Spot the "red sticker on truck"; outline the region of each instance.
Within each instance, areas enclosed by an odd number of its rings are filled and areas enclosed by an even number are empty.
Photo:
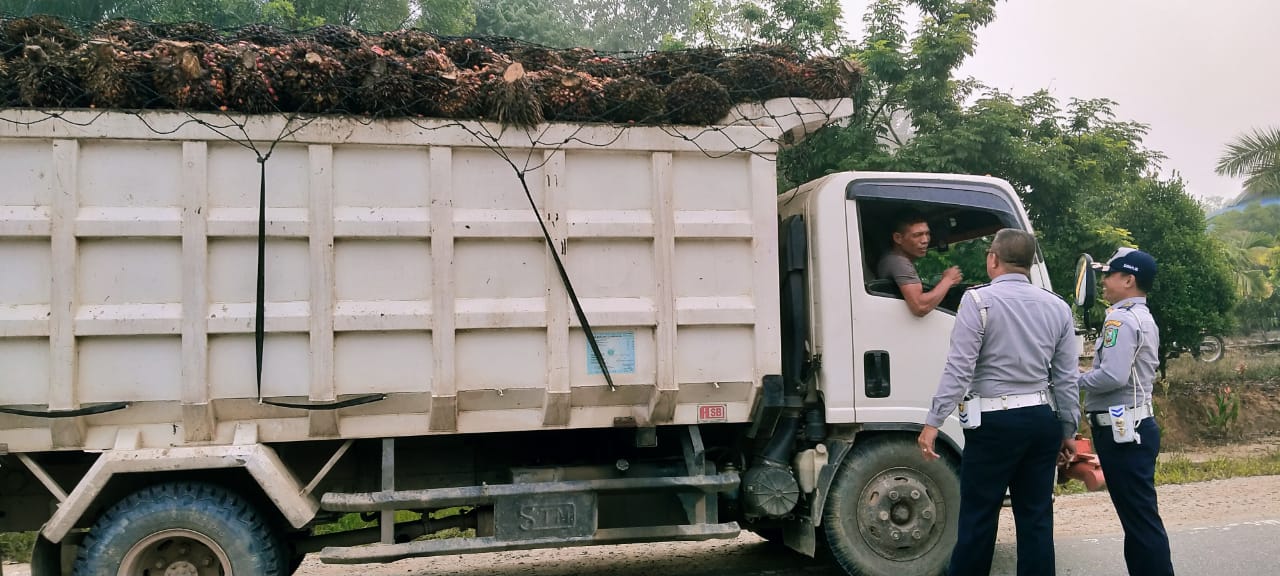
[[[715,422],[727,422],[727,404],[700,404],[698,407],[698,423]]]

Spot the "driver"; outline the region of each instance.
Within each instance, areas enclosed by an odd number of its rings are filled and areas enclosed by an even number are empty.
[[[958,266],[953,266],[944,272],[940,281],[931,290],[925,291],[914,262],[925,256],[931,239],[929,226],[923,214],[913,209],[905,209],[894,215],[892,239],[893,248],[880,259],[877,268],[877,277],[881,279],[891,279],[897,284],[912,314],[918,317],[923,317],[936,308],[944,299],[952,287],[962,282],[963,278]]]

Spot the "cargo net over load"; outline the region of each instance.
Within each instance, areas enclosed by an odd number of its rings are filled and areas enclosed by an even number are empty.
[[[341,118],[348,126],[407,122],[419,131],[461,131],[509,164],[523,188],[598,364],[604,359],[525,176],[543,168],[553,153],[569,145],[607,148],[622,140],[629,130],[641,128],[682,141],[712,158],[746,152],[773,162],[777,149],[800,128],[815,129],[847,115],[861,79],[861,67],[851,59],[832,56],[808,56],[784,45],[755,45],[727,50],[713,47],[671,51],[603,53],[584,48],[557,49],[503,37],[443,37],[410,28],[374,34],[334,24],[297,32],[260,24],[222,30],[203,23],[150,23],[121,19],[77,24],[49,16],[8,17],[0,13],[0,124],[29,126],[53,121],[86,128],[107,117],[131,116],[154,135],[170,135],[196,124],[254,153],[260,166],[257,287],[255,325],[259,401],[290,408],[335,409],[381,399],[381,394],[320,405],[265,402],[262,391],[268,181],[266,167],[279,143],[289,142],[316,120]],[[611,391],[615,387],[607,368],[602,371]],[[82,415],[75,410],[59,416]]]
[[[333,114],[380,118],[398,117],[487,120],[510,126],[530,128],[545,122],[690,125],[719,125],[737,104],[789,97],[823,100],[852,97],[860,78],[858,66],[848,59],[829,56],[806,57],[785,45],[764,45],[728,50],[711,47],[644,53],[602,53],[583,48],[555,49],[500,37],[440,37],[412,28],[370,35],[348,27],[328,25],[305,31],[287,31],[263,23],[224,31],[202,23],[155,24],[119,19],[78,26],[49,16],[0,19],[0,107],[85,108],[120,110],[164,109],[247,114]]]

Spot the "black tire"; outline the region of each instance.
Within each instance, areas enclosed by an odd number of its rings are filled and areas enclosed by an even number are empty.
[[[125,562],[138,563],[157,555],[184,555],[173,562],[188,562],[200,568],[201,576],[207,572],[216,573],[217,564],[222,564],[224,573],[239,576],[276,576],[284,570],[286,560],[281,553],[280,542],[265,519],[244,499],[223,488],[209,484],[184,482],[156,485],[132,494],[110,508],[95,523],[79,550],[72,573],[76,576],[115,576],[125,574],[141,576],[147,572],[141,569],[120,572]],[[164,568],[149,564],[150,573],[164,573]],[[204,562],[211,559],[215,566],[210,570]]]
[[[923,460],[913,438],[902,436],[872,437],[856,444],[844,460],[834,479],[823,510],[822,527],[825,543],[832,560],[849,576],[877,576],[891,574],[898,576],[937,576],[945,570],[956,541],[960,494],[957,467],[947,456],[931,462]]]
[[[1222,358],[1225,351],[1225,347],[1223,339],[1216,335],[1206,335],[1200,342],[1198,346],[1198,359],[1203,362],[1210,363],[1216,362]]]

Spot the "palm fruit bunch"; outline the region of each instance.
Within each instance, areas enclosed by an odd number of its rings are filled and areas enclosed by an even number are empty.
[[[441,117],[456,119],[474,118],[483,112],[485,102],[482,96],[482,89],[486,78],[494,74],[488,68],[479,70],[457,70],[453,72],[441,74],[441,79],[446,87],[445,95],[434,103],[434,108]]]
[[[584,72],[568,70],[559,66],[544,71],[533,73],[533,81],[541,100],[542,110],[547,120],[558,121],[597,121],[605,110],[604,84],[598,79]]]
[[[17,85],[12,77],[9,69],[9,65],[4,58],[0,58],[0,108],[12,106],[18,104],[18,96]]]
[[[688,54],[682,51],[660,51],[648,54],[639,59],[636,65],[638,69],[638,74],[656,84],[663,86],[670,84],[675,80],[689,73],[694,71]]]
[[[183,42],[218,43],[225,40],[218,31],[210,25],[202,22],[184,22],[182,23],[158,23],[150,26],[152,31],[159,39]]]
[[[280,109],[289,112],[325,112],[340,108],[343,103],[344,92],[342,82],[346,74],[346,69],[336,50],[311,40],[298,40],[279,49],[280,59],[284,64],[275,76]]]
[[[542,104],[538,89],[519,62],[513,62],[500,69],[496,64],[485,67],[490,73],[483,83],[482,90],[485,117],[505,125],[520,128],[532,128],[544,121]]]
[[[348,101],[351,111],[382,117],[408,114],[414,107],[418,98],[414,88],[413,78],[406,59],[375,45],[368,45],[349,51],[346,56]]]
[[[443,42],[441,47],[446,55],[461,69],[479,70],[488,65],[496,63],[503,59],[493,48],[477,40],[470,38],[453,39]]]
[[[408,58],[416,58],[439,48],[439,41],[432,35],[424,31],[411,29],[402,29],[385,33],[378,41],[378,45],[384,49]]]
[[[511,59],[522,64],[526,72],[536,72],[553,68],[562,68],[566,65],[564,60],[557,51],[536,45],[524,45],[513,48],[508,54]]]
[[[323,25],[312,31],[311,35],[314,40],[329,47],[344,51],[355,50],[367,45],[367,39],[364,34],[350,27],[337,25]]]
[[[78,49],[74,59],[79,69],[78,74],[85,90],[89,106],[97,108],[143,108],[149,106],[155,95],[146,61],[139,57],[119,36],[109,36],[105,39],[93,39]]]
[[[714,77],[719,66],[726,61],[727,57],[724,51],[713,46],[706,46],[687,50],[684,53],[688,63],[690,71]]]
[[[607,79],[604,85],[604,105],[603,117],[609,121],[620,123],[647,123],[660,121],[665,113],[665,97],[662,89],[646,79],[636,75],[629,75],[619,78]]]
[[[58,18],[46,15],[35,16],[12,19],[4,22],[0,35],[3,35],[9,48],[8,52],[14,53],[30,39],[41,38],[56,44],[64,49],[74,49],[82,43],[80,36],[68,27]]]
[[[91,34],[92,38],[105,39],[115,43],[124,44],[130,51],[142,51],[150,49],[159,39],[148,26],[134,20],[118,18],[101,22],[94,26]]]
[[[279,111],[280,100],[277,87],[281,72],[289,67],[289,63],[282,60],[280,50],[276,48],[264,47],[246,42],[238,42],[229,46],[221,46],[217,49],[220,65],[226,76],[226,96],[227,104],[230,108],[241,112],[254,113],[269,113]]]
[[[724,61],[716,69],[716,77],[728,90],[730,98],[736,102],[759,101],[789,96],[800,82],[801,73],[798,66],[778,58],[761,53],[747,53]]]
[[[598,78],[619,78],[625,76],[634,72],[633,67],[630,63],[617,57],[607,56],[591,56],[580,61],[577,67],[584,72]]]
[[[226,79],[220,64],[219,51],[215,47],[221,45],[168,40],[163,40],[142,55],[149,63],[156,92],[162,102],[169,107],[181,109],[206,110],[216,110],[225,109]]]
[[[674,124],[701,125],[710,125],[721,121],[728,113],[733,105],[725,87],[710,77],[702,74],[688,73],[674,81],[664,89],[667,119]]]
[[[592,49],[581,47],[576,47],[563,50],[559,52],[559,57],[563,62],[562,66],[574,68],[578,68],[587,60],[597,57],[596,52]]]
[[[76,107],[84,104],[85,97],[73,52],[50,36],[27,36],[19,57],[10,61],[10,73],[18,88],[19,100],[22,105],[34,107]]]
[[[801,66],[798,88],[792,95],[821,99],[849,98],[854,96],[861,81],[862,69],[855,61],[839,57],[819,56],[811,59]]]
[[[265,47],[273,47],[282,46],[290,42],[291,38],[286,32],[276,27],[269,24],[252,24],[239,29],[234,33],[233,38],[240,41],[253,43]]]
[[[459,72],[453,62],[440,51],[431,50],[409,60],[408,65],[417,98],[411,112],[423,116],[440,116],[440,107],[442,102],[449,97],[450,90],[454,88]]]
[[[749,46],[741,51],[742,53],[749,54],[756,54],[768,56],[782,60],[790,63],[799,64],[805,62],[805,57],[798,50],[791,46],[786,44],[760,44]]]
[[[0,61],[4,60],[17,52],[20,42],[14,42],[9,39],[6,31],[12,19],[0,16]]]

